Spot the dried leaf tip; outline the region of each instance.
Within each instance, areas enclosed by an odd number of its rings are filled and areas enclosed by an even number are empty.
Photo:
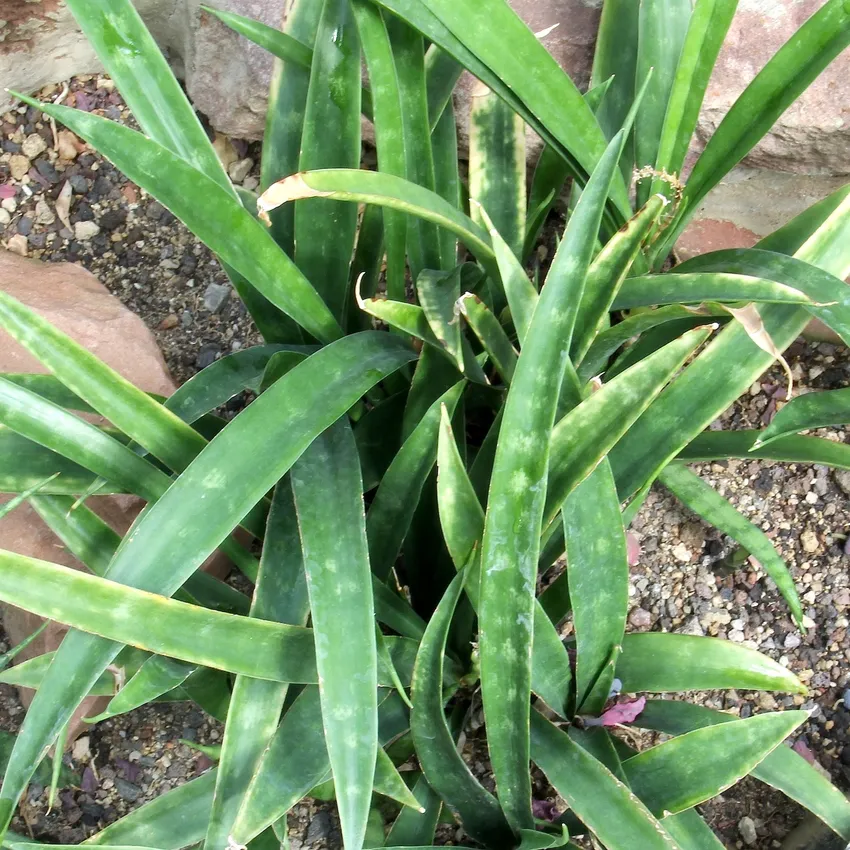
[[[535,33],[535,38],[542,39],[546,37],[550,34],[561,25],[558,22],[540,31]]]
[[[365,301],[362,297],[361,290],[362,281],[365,276],[365,272],[361,272],[358,276],[355,285],[355,298],[359,309],[365,309]]]
[[[311,198],[330,196],[334,193],[317,190],[311,187],[307,183],[303,172],[299,172],[274,183],[257,199],[258,216],[267,226],[271,224],[268,212],[277,208],[288,202]]]

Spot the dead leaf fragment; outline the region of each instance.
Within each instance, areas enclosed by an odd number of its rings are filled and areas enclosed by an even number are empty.
[[[55,202],[55,211],[63,225],[69,230],[73,230],[70,218],[70,210],[73,192],[70,181],[66,181],[63,185]]]

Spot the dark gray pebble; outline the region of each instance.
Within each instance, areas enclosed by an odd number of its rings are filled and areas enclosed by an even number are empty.
[[[138,799],[142,792],[141,788],[136,785],[118,777],[114,780],[116,790],[121,798],[129,802],[134,802]]]
[[[202,370],[212,364],[220,354],[221,350],[217,344],[213,343],[207,343],[200,348],[196,362],[198,370]]]

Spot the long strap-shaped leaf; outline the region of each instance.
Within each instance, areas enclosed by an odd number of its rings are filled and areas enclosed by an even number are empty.
[[[422,218],[457,234],[488,272],[498,279],[498,271],[488,235],[457,208],[434,192],[403,179],[384,173],[345,169],[329,169],[293,175],[271,186],[258,200],[258,207],[264,211],[273,210],[283,204],[305,198],[322,198],[382,206]]]
[[[623,651],[617,663],[617,676],[621,679],[624,692],[652,692],[657,693],[731,688],[805,693],[806,689],[793,673],[767,657],[751,649],[725,640],[688,635],[647,632],[626,635],[623,642]]]
[[[739,512],[724,498],[694,473],[683,466],[671,464],[659,475],[659,480],[681,502],[722,532],[729,535],[755,557],[777,586],[787,603],[798,626],[802,627],[803,612],[798,593],[788,567],[764,532]]]
[[[384,580],[392,570],[410,526],[425,483],[437,458],[438,433],[440,424],[441,406],[445,404],[453,415],[466,383],[461,380],[432,404],[393,460],[383,478],[369,509],[366,526],[368,536],[371,567],[377,577]]]
[[[656,172],[666,171],[670,174],[680,174],[695,129],[707,86],[717,58],[738,5],[738,0],[697,0],[693,8],[667,103],[655,161]],[[669,184],[657,178],[652,182],[652,191],[670,193]]]
[[[340,422],[317,438],[294,466],[291,475],[310,601],[325,739],[335,784],[345,846],[350,850],[362,848],[369,813],[377,749],[377,656],[372,589],[359,463],[354,437],[347,423]]]
[[[110,568],[109,578],[167,593],[175,591],[245,514],[291,466],[315,437],[341,416],[379,380],[413,358],[411,350],[386,333],[355,334],[321,350],[283,377],[231,422],[199,456],[129,534]],[[44,748],[49,746],[83,696],[120,647],[93,636],[69,633],[57,655],[63,657],[36,695],[7,767],[0,804],[0,829],[5,829],[15,804]],[[197,501],[203,504],[204,523],[191,521]]]
[[[850,802],[829,780],[790,747],[777,747],[752,770],[752,775],[761,781],[776,788],[811,811],[846,841],[850,840]],[[673,735],[681,735],[706,726],[736,722],[735,716],[689,703],[669,700],[649,700],[635,725]]]
[[[723,250],[696,257],[676,267],[676,272],[724,272],[736,274],[754,275],[779,282],[805,293],[812,301],[807,307],[810,313],[821,320],[841,336],[846,344],[850,344],[850,294],[842,278],[803,260],[759,248]],[[841,247],[837,246],[838,260],[840,264]]]
[[[236,677],[228,710],[213,804],[205,840],[206,847],[214,848],[226,845],[241,804],[264,751],[277,728],[289,685],[240,675]],[[250,614],[254,618],[295,625],[305,625],[310,611],[303,561],[300,554],[297,523],[289,478],[283,478],[276,487],[263,547],[263,551]]]
[[[639,168],[655,165],[664,120],[691,14],[692,0],[642,0],[638,16],[638,49],[636,65],[636,81],[643,81],[651,74],[642,105],[635,119],[635,165]],[[642,206],[647,202],[653,182],[651,178],[638,181],[636,189],[637,205]]]
[[[406,172],[404,129],[399,79],[386,24],[381,10],[368,0],[352,0],[352,8],[358,28],[370,79],[374,108],[373,118],[379,167],[383,172],[404,176]],[[404,301],[405,288],[406,220],[399,212],[383,209],[384,246],[386,254],[386,286],[388,298]]]
[[[777,439],[805,430],[846,424],[850,419],[850,388],[803,394],[794,398],[777,413],[755,444],[756,447],[761,447]]]
[[[531,717],[532,758],[547,776],[549,780],[575,813],[609,850],[630,850],[635,847],[650,850],[679,850],[678,845],[666,835],[648,809],[600,762],[537,712],[533,710]]]
[[[512,832],[496,800],[481,785],[462,760],[445,719],[442,690],[442,661],[451,620],[462,591],[466,572],[462,570],[453,580],[431,619],[422,640],[414,669],[412,694],[414,706],[411,716],[411,730],[421,766],[429,782],[449,807],[461,817],[465,830],[475,839],[491,847],[510,847],[513,842]]]
[[[325,0],[316,38],[302,137],[299,170],[323,168],[357,168],[361,157],[360,122],[361,62],[359,34],[349,0]],[[295,205],[295,260],[298,267],[319,293],[338,322],[344,325],[347,306],[349,281],[348,270],[354,246],[357,223],[357,208],[340,203],[331,204],[308,200]]]
[[[182,471],[206,444],[204,438],[176,415],[125,379],[93,354],[20,302],[5,293],[0,293],[0,326],[36,357],[73,392],[114,425],[176,471]]]
[[[728,408],[774,360],[773,356],[761,350],[738,323],[731,323],[631,428],[629,432],[613,451],[611,457],[621,499],[626,499],[652,481],[659,471],[724,410]],[[799,248],[800,233],[796,233],[788,248],[795,251],[796,258],[811,263],[840,278],[850,275],[850,200],[844,195],[824,220],[817,216],[812,223],[817,228]],[[809,314],[804,310],[783,305],[768,305],[760,311],[766,332],[780,351],[788,346],[805,327]]]
[[[601,219],[603,207],[622,148],[622,133],[611,144],[583,193],[559,248],[560,260],[553,268],[539,300],[508,394],[493,471],[483,543],[480,613],[480,644],[482,691],[490,752],[501,803],[515,828],[532,828],[528,732],[533,611],[538,559],[549,459],[549,442],[567,359],[568,347],[578,304]]]
[[[464,189],[459,172],[458,129],[453,108],[444,110],[432,133],[432,146],[434,161],[435,183],[435,192],[456,208],[464,209]],[[441,268],[445,271],[450,271],[456,266],[458,259],[458,239],[452,232],[439,228],[437,234],[440,244]]]
[[[455,566],[459,570],[469,563],[466,590],[475,611],[479,610],[480,566],[480,554],[474,551],[479,548],[484,528],[484,512],[465,469],[456,444],[448,411],[443,409],[438,450],[438,470],[437,491],[440,520],[445,540]],[[533,630],[533,648],[531,676],[531,689],[560,715],[565,712],[571,678],[570,662],[562,641],[540,605],[535,600]]]
[[[298,170],[304,119],[306,109],[312,59],[312,51],[324,3],[313,0],[294,0],[288,7],[283,33],[310,48],[310,62],[304,67],[275,59],[269,93],[269,100],[261,158],[261,185],[263,189],[285,176]],[[276,242],[289,257],[294,257],[294,206],[275,211],[272,217],[271,233]]]
[[[130,180],[148,191],[179,218],[228,265],[233,267],[274,304],[317,338],[326,342],[338,338],[341,332],[337,323],[314,288],[298,270],[236,197],[165,148],[137,132],[91,113],[21,98],[60,121],[91,144],[117,166]]]
[[[447,0],[425,3],[420,0],[377,0],[384,6],[403,18],[452,55],[485,84],[509,103],[547,142],[556,146],[563,157],[569,161],[572,172],[583,184],[603,154],[605,142],[595,118],[576,87],[540,42],[504,0],[487,0],[473,4],[458,4]],[[619,216],[628,217],[629,206],[624,184],[619,182],[612,191]],[[505,38],[510,41],[511,51],[504,51]],[[529,67],[535,69],[533,76],[528,73]]]
[[[699,729],[677,737],[642,752],[623,762],[623,767],[632,789],[653,814],[660,817],[686,810],[719,794],[749,773],[810,715],[804,711],[787,711],[765,714]]]
[[[130,0],[70,0],[68,6],[111,77],[115,82],[134,117],[147,135],[183,159],[235,197],[233,188],[194,110],[163,55]]]
[[[657,241],[655,259],[662,263],[686,223],[696,211],[702,199],[758,142],[770,129],[779,117],[850,43],[850,10],[844,0],[827,0],[769,61],[728,111],[697,162],[688,180],[679,211],[663,238]]]

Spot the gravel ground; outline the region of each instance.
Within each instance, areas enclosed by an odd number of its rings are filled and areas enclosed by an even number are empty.
[[[746,716],[755,711],[800,706],[813,712],[799,739],[841,788],[850,788],[849,711],[842,698],[850,683],[848,620],[850,581],[845,545],[850,526],[850,473],[834,473],[825,468],[733,460],[693,467],[772,538],[799,582],[807,616],[814,624],[804,637],[797,633],[772,582],[751,566],[729,570],[730,541],[692,515],[661,488],[654,489],[634,524],[642,554],[632,572],[630,629],[663,630],[718,636],[756,648],[793,670],[811,689],[807,697],[729,692],[694,695],[702,703]],[[144,319],[155,334],[175,378],[179,383],[223,354],[258,342],[259,336],[214,258],[162,207],[68,133],[43,122],[36,111],[23,107],[3,115],[0,130],[0,243],[18,253],[48,261],[80,262]],[[64,791],[59,808],[48,814],[43,788],[32,786],[15,828],[43,839],[73,844],[135,807],[206,769],[210,761],[179,739],[214,745],[221,735],[220,725],[189,705],[151,706],[96,726],[75,752],[74,767],[83,774],[83,788]],[[774,848],[804,814],[781,795],[749,779],[703,808],[728,847]],[[799,392],[847,386],[850,362],[844,350],[827,344],[811,347],[798,342],[788,354]],[[133,123],[110,80],[102,77],[79,77],[64,86],[48,87],[41,95],[121,121]],[[756,427],[770,418],[785,382],[779,370],[751,387],[749,394],[714,424],[725,429]],[[340,845],[338,822],[331,808],[304,804],[289,817],[292,847],[336,847]],[[231,175],[248,188],[256,187],[257,150],[243,142],[220,139],[216,142],[229,165]],[[0,685],[0,729],[15,731],[23,714],[13,689]],[[469,745],[473,760],[483,758],[482,742],[472,733]],[[846,442],[844,430],[832,429],[821,435]],[[63,196],[71,191],[70,206],[63,209]],[[459,838],[448,828],[444,840]]]

